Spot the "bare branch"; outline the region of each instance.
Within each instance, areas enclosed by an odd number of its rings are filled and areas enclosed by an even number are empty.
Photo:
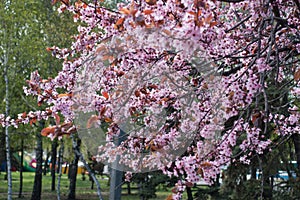
[[[33,110],[36,111],[37,109],[27,101],[27,100],[21,93],[21,97],[28,107],[29,107]]]
[[[299,0],[293,0],[297,7],[300,12],[300,4]]]
[[[247,16],[245,19],[242,20],[234,26],[229,29],[225,31],[227,33],[236,28],[242,24],[246,21],[251,18],[252,15]]]

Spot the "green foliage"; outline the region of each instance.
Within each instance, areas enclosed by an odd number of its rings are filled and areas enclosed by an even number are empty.
[[[43,77],[54,76],[62,66],[62,61],[57,59],[45,50],[50,46],[57,45],[62,48],[70,46],[72,39],[71,37],[77,30],[70,14],[65,13],[58,15],[50,1],[46,0],[41,1],[29,0],[22,0],[18,1],[3,1],[0,5],[0,60],[7,62],[0,62],[1,72],[2,75],[5,65],[9,67],[8,71],[10,83],[10,100],[11,104],[10,113],[13,118],[21,111],[27,111],[38,109],[35,98],[29,97],[24,97],[22,86],[26,85],[25,80],[29,80],[31,72],[38,69]],[[2,114],[4,110],[4,104],[1,100],[0,111]],[[0,89],[1,93],[4,93],[3,84],[1,84]],[[3,83],[3,78],[0,83]]]
[[[77,30],[70,13],[58,14],[55,7],[51,6],[51,1],[47,0],[36,1],[34,0],[25,0],[15,1],[1,0],[0,7],[0,73],[3,78],[4,67],[8,67],[9,90],[10,116],[17,119],[17,113],[33,111],[39,109],[35,98],[31,96],[26,96],[23,92],[23,88],[30,77],[31,72],[38,69],[43,77],[50,77],[55,76],[62,67],[62,60],[58,60],[45,50],[48,46],[58,45],[62,48],[70,46],[72,41],[71,35],[76,33]],[[19,151],[21,138],[25,138],[25,149],[29,150],[34,150],[35,142],[33,138],[37,130],[34,125],[19,125],[18,131],[10,126],[11,146],[13,151]],[[4,113],[5,108],[4,95],[0,95],[0,113]],[[4,89],[5,83],[2,77],[0,80],[0,93],[5,94]],[[1,128],[0,134],[3,133]]]
[[[297,172],[297,168],[291,164],[291,160],[295,160],[295,154],[292,139],[288,139],[284,142],[279,144],[270,152],[264,155],[257,155],[252,158],[250,165],[238,163],[229,166],[227,170],[224,173],[223,183],[220,188],[219,192],[224,199],[230,199],[234,200],[243,199],[249,200],[260,199],[300,199],[300,183],[298,179],[292,178],[292,172]],[[279,170],[286,171],[290,176],[289,180],[286,181],[282,180],[276,176]],[[254,170],[254,177],[250,178],[251,174],[251,170]],[[281,141],[277,138],[273,138],[275,139]],[[222,199],[221,197],[216,199]]]
[[[176,178],[171,178],[159,171],[153,171],[155,172],[142,173],[134,174],[132,180],[132,182],[137,184],[139,189],[139,197],[140,195],[141,199],[146,200],[152,198],[156,198],[157,187],[161,184],[167,185],[172,187],[177,182]]]

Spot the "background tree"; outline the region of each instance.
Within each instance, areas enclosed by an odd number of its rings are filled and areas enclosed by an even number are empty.
[[[1,29],[0,34],[1,40],[0,45],[1,55],[1,75],[6,74],[7,80],[14,80],[9,83],[8,88],[9,94],[7,101],[11,102],[10,109],[10,116],[17,117],[20,109],[27,113],[31,110],[37,110],[36,100],[30,97],[25,97],[22,91],[25,82],[30,77],[30,73],[32,70],[39,69],[45,72],[44,75],[56,74],[60,65],[60,61],[54,58],[46,50],[47,47],[55,43],[63,46],[70,43],[70,34],[66,35],[65,31],[57,32],[53,31],[55,26],[58,29],[66,29],[69,31],[74,30],[74,26],[70,25],[69,27],[61,26],[66,24],[67,14],[65,17],[54,15],[54,9],[50,1],[45,0],[43,1],[20,1],[16,2],[8,1],[2,1],[0,14],[1,22]],[[11,137],[19,139],[13,135],[8,135],[7,131],[10,130],[11,134],[15,132],[11,127],[6,131],[7,138]],[[4,114],[5,105],[2,103],[0,108]],[[34,123],[36,119],[31,119],[30,124]],[[38,136],[38,143],[41,143],[41,138]],[[5,87],[1,87],[0,89],[4,92]],[[9,143],[6,143],[7,148],[11,146]],[[3,161],[4,156],[1,156],[1,164]],[[9,193],[11,193],[11,187],[9,187]],[[37,150],[42,153],[42,149]],[[41,182],[41,178],[40,180],[35,183]],[[2,70],[6,68],[6,72]],[[5,152],[4,148],[1,152]],[[13,145],[18,143],[16,141]]]

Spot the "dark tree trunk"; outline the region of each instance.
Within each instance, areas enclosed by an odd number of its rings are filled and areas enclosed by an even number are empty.
[[[269,174],[264,174],[265,177],[263,181],[264,181],[264,185],[265,187],[263,193],[263,199],[267,200],[271,200],[272,198],[272,192],[271,183],[269,178]]]
[[[57,149],[58,143],[57,138],[55,138],[52,143],[51,156],[51,176],[52,178],[51,191],[55,191],[55,180],[56,176],[55,175],[56,171],[55,169],[56,165]]]
[[[41,199],[42,181],[42,176],[43,172],[42,165],[42,156],[43,152],[42,141],[42,137],[39,131],[36,134],[37,143],[36,156],[36,169],[34,183],[31,199],[32,200],[39,200]],[[39,123],[41,127],[44,127],[44,123],[41,122]]]
[[[188,198],[188,200],[193,200],[192,191],[190,187],[187,187],[186,190]]]
[[[264,164],[262,170],[263,188],[263,199],[268,200],[274,199],[273,198],[273,193],[272,188],[273,190],[272,184],[273,184],[271,180],[270,179],[270,171],[272,167],[272,165],[268,164]],[[262,159],[262,163],[268,163],[268,161],[271,161],[272,164],[272,160],[269,159],[268,156],[263,156]]]
[[[92,163],[90,165],[91,170],[95,175],[95,169],[96,161],[92,160]],[[89,179],[91,182],[91,188],[93,191],[94,187],[94,181],[90,173],[89,174]]]
[[[68,169],[68,162],[66,162],[65,167],[63,173],[64,174],[66,174]],[[68,176],[68,178],[69,178],[69,177]]]
[[[300,135],[296,134],[295,133],[292,137],[294,143],[295,151],[297,162],[297,169],[298,167],[297,173],[297,177],[300,178]]]
[[[252,163],[251,168],[251,179],[255,180],[256,178],[256,168]]]
[[[63,158],[62,160],[64,149],[64,143],[62,139],[61,141],[61,145],[59,151],[59,156],[58,171],[58,176],[57,191],[57,200],[58,200],[62,199],[60,197],[60,188],[61,180],[62,172],[62,168]]]
[[[94,187],[94,182],[92,178],[91,179],[91,188],[93,191]]]
[[[81,152],[80,153],[80,148],[79,148],[81,143],[76,141],[79,141],[74,138],[77,136],[71,135],[72,140],[72,144],[74,151],[75,155],[77,155],[77,156],[84,165],[86,169],[89,173],[97,187],[97,192],[99,200],[103,200],[103,198],[101,192],[101,188],[99,183],[95,175],[86,161],[83,156]]]
[[[21,141],[21,151],[20,166],[19,170],[20,172],[20,182],[19,193],[18,197],[21,198],[22,198],[23,182],[23,167],[24,151],[24,140],[22,136]]]
[[[74,159],[72,163],[71,163],[69,167],[70,177],[70,182],[69,189],[68,200],[75,200],[76,198],[76,183],[77,173],[79,157],[75,151]],[[79,151],[79,149],[81,144],[81,140],[79,139],[77,139],[77,147]]]
[[[127,182],[127,192],[129,196],[131,193],[131,189],[130,182]]]

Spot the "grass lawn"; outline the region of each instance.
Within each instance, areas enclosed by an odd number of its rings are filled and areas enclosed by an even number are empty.
[[[77,178],[76,195],[76,199],[81,200],[94,200],[98,199],[97,196],[96,189],[92,190],[91,187],[91,183],[87,175],[85,181],[82,180],[82,175],[78,174]],[[23,181],[23,196],[22,200],[28,200],[30,199],[33,186],[34,178],[34,172],[24,172],[23,175],[24,180]],[[56,191],[51,191],[51,177],[49,173],[45,176],[43,176],[42,196],[42,200],[53,200],[57,199]],[[1,171],[0,178],[0,200],[7,199],[7,181],[4,180],[5,173]],[[69,183],[69,181],[66,174],[63,174],[61,181],[61,199],[66,200],[67,198]],[[18,196],[20,182],[19,181],[19,172],[12,172],[13,180],[13,199],[19,199]],[[127,195],[126,184],[124,184],[122,194],[122,200],[140,200],[136,189],[132,189],[132,195]],[[102,190],[102,192],[104,199],[108,199],[109,195],[109,186],[107,185],[108,181],[107,179],[102,179],[99,175],[98,177]],[[160,189],[158,191],[155,200],[162,200],[166,199],[169,194],[171,194],[171,188],[167,188],[167,191]],[[136,185],[131,184],[133,188],[136,188]],[[57,178],[56,181],[57,184]]]

